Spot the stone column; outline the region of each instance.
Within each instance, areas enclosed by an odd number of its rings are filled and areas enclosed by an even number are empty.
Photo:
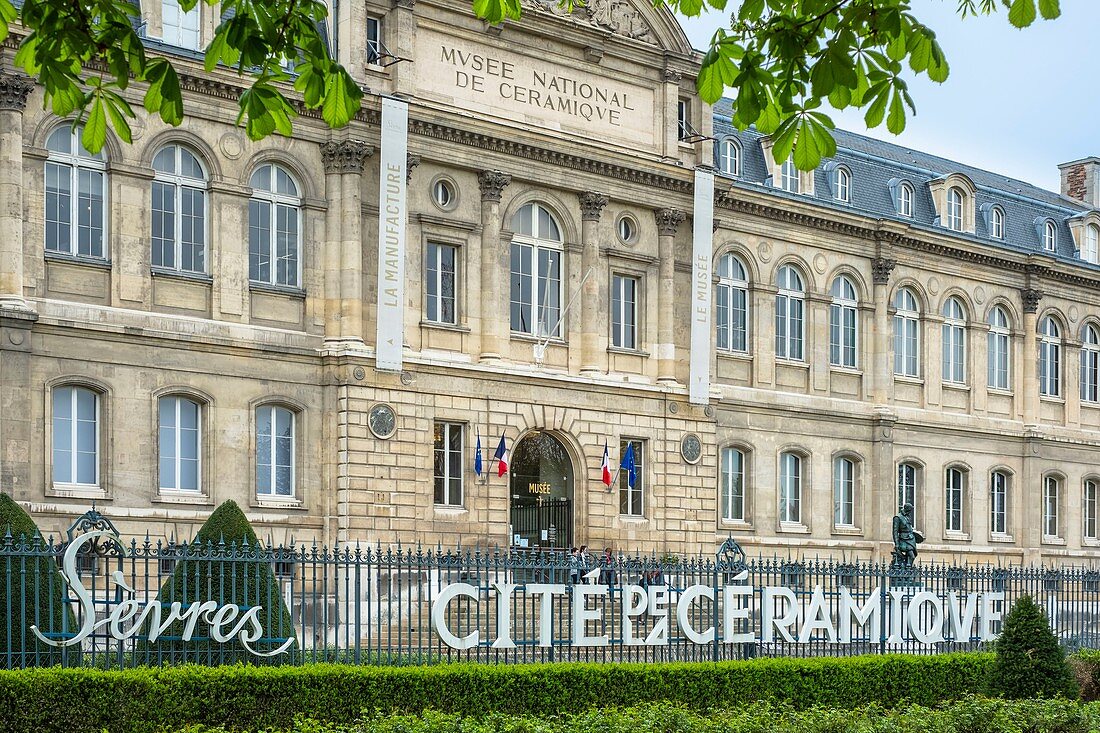
[[[664,69],[662,78],[664,82],[662,86],[665,113],[664,117],[663,144],[665,159],[669,161],[679,160],[678,104],[680,96],[680,83],[683,75],[678,71],[671,69]]]
[[[806,310],[804,328],[804,359],[810,370],[808,384],[808,391],[824,394],[828,392],[831,382],[830,345],[830,309],[832,301],[830,294],[811,290],[805,298]]]
[[[873,295],[874,314],[872,324],[871,349],[871,362],[867,371],[871,381],[873,403],[877,405],[890,404],[893,400],[893,363],[891,319],[889,313],[889,277],[896,264],[895,260],[884,258],[878,258],[872,261]]]
[[[599,222],[602,211],[609,200],[606,195],[594,192],[585,192],[578,194],[582,215],[581,244],[582,248],[581,269],[581,278],[586,278],[581,294],[581,374],[595,374],[602,371],[600,348],[600,337],[601,331],[599,323],[600,304],[599,299],[601,276],[599,272]]]
[[[1064,388],[1063,392],[1064,402],[1064,424],[1070,428],[1080,428],[1080,357],[1082,341],[1074,338],[1066,338],[1064,342],[1063,370],[1064,378]]]
[[[658,318],[657,341],[655,352],[658,360],[658,380],[662,382],[676,383],[676,365],[674,295],[675,237],[678,227],[686,218],[685,212],[677,209],[666,208],[657,210],[655,216],[658,229],[658,273],[657,306]]]
[[[329,208],[326,217],[325,277],[326,323],[325,333],[326,339],[363,344],[363,296],[362,175],[364,161],[374,154],[374,148],[361,140],[345,140],[325,142],[321,148],[326,175],[326,194],[329,200]]]
[[[511,181],[511,175],[495,170],[483,170],[477,175],[482,199],[481,216],[482,231],[481,254],[482,311],[481,316],[481,362],[502,359],[506,344],[506,326],[508,315],[502,284],[509,281],[508,249],[501,244],[501,224],[500,203],[504,189]]]
[[[1023,400],[1023,421],[1025,425],[1037,425],[1039,421],[1038,348],[1037,329],[1037,313],[1042,294],[1037,290],[1029,288],[1021,291],[1024,315],[1023,329],[1024,333],[1022,361],[1023,361],[1022,378],[1016,389],[1022,390]]]
[[[988,386],[988,350],[989,324],[975,320],[970,322],[967,329],[968,349],[968,361],[967,370],[969,378],[970,391],[970,402],[972,413],[981,415],[987,411]]]
[[[752,288],[750,295],[752,302],[751,318],[752,322],[750,334],[753,343],[754,387],[766,387],[775,383],[775,315],[777,288],[773,285],[757,282]]]
[[[0,72],[0,309],[31,310],[23,297],[23,179],[23,138],[22,119],[28,96],[34,90],[34,83],[27,77]]]
[[[943,377],[943,341],[942,334],[944,319],[939,313],[924,312],[921,318],[922,328],[921,339],[923,350],[923,371],[925,407],[938,406],[942,403]]]

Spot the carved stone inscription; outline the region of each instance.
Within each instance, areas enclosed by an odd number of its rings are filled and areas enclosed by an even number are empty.
[[[583,134],[587,137],[599,135],[633,146],[654,144],[653,125],[654,93],[650,89],[599,76],[567,66],[559,66],[512,52],[485,47],[423,29],[417,32],[417,65],[421,78],[421,88],[434,94],[448,97],[462,107],[558,130]]]

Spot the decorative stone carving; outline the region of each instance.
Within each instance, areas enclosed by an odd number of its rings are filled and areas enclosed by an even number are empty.
[[[0,110],[10,110],[21,111],[25,109],[28,97],[35,85],[31,79],[25,76],[0,72]]]
[[[667,68],[663,72],[663,81],[667,83],[678,84],[682,81],[682,72],[673,69]]]
[[[414,171],[421,163],[421,156],[411,153],[407,153],[406,159],[407,183],[411,183],[412,178]]]
[[[358,140],[346,140],[344,141],[330,141],[321,145],[321,153],[326,174],[362,173],[365,160],[374,154],[374,147],[365,142]]]
[[[1037,313],[1039,304],[1042,297],[1042,293],[1036,289],[1029,288],[1021,290],[1024,312],[1031,314]]]
[[[667,208],[655,211],[655,217],[659,235],[675,235],[679,225],[685,221],[687,215],[684,211],[676,209]]]
[[[890,276],[896,264],[896,260],[885,258],[876,258],[872,263],[872,276],[874,285],[884,285],[888,284]]]
[[[712,232],[717,232],[720,227],[721,227],[722,223],[722,219],[718,218],[712,218]]]
[[[395,8],[399,8],[411,10],[415,7],[415,0],[394,0],[393,5]]]
[[[583,5],[577,4],[571,9],[564,7],[556,0],[522,0],[523,5],[540,11],[590,24],[633,39],[649,43],[656,44],[657,40],[649,24],[638,10],[631,4],[623,0],[589,0]]]
[[[577,194],[580,202],[583,220],[599,220],[601,215],[602,209],[608,204],[608,197],[603,194],[589,191]]]
[[[478,181],[483,201],[491,201],[500,202],[503,190],[511,181],[511,176],[503,172],[494,170],[483,170],[478,175]]]

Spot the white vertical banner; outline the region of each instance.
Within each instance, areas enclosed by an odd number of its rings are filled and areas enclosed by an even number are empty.
[[[689,395],[689,403],[699,405],[708,405],[710,394],[710,372],[712,337],[711,321],[714,187],[714,175],[710,170],[696,169],[695,173],[692,266]]]
[[[376,369],[400,371],[402,367],[405,250],[408,124],[408,103],[402,100],[383,96],[381,114],[378,250],[376,357]]]

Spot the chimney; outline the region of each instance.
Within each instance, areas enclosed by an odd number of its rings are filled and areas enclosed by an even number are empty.
[[[1062,195],[1082,202],[1093,209],[1100,209],[1100,158],[1090,157],[1065,163],[1059,165]]]

